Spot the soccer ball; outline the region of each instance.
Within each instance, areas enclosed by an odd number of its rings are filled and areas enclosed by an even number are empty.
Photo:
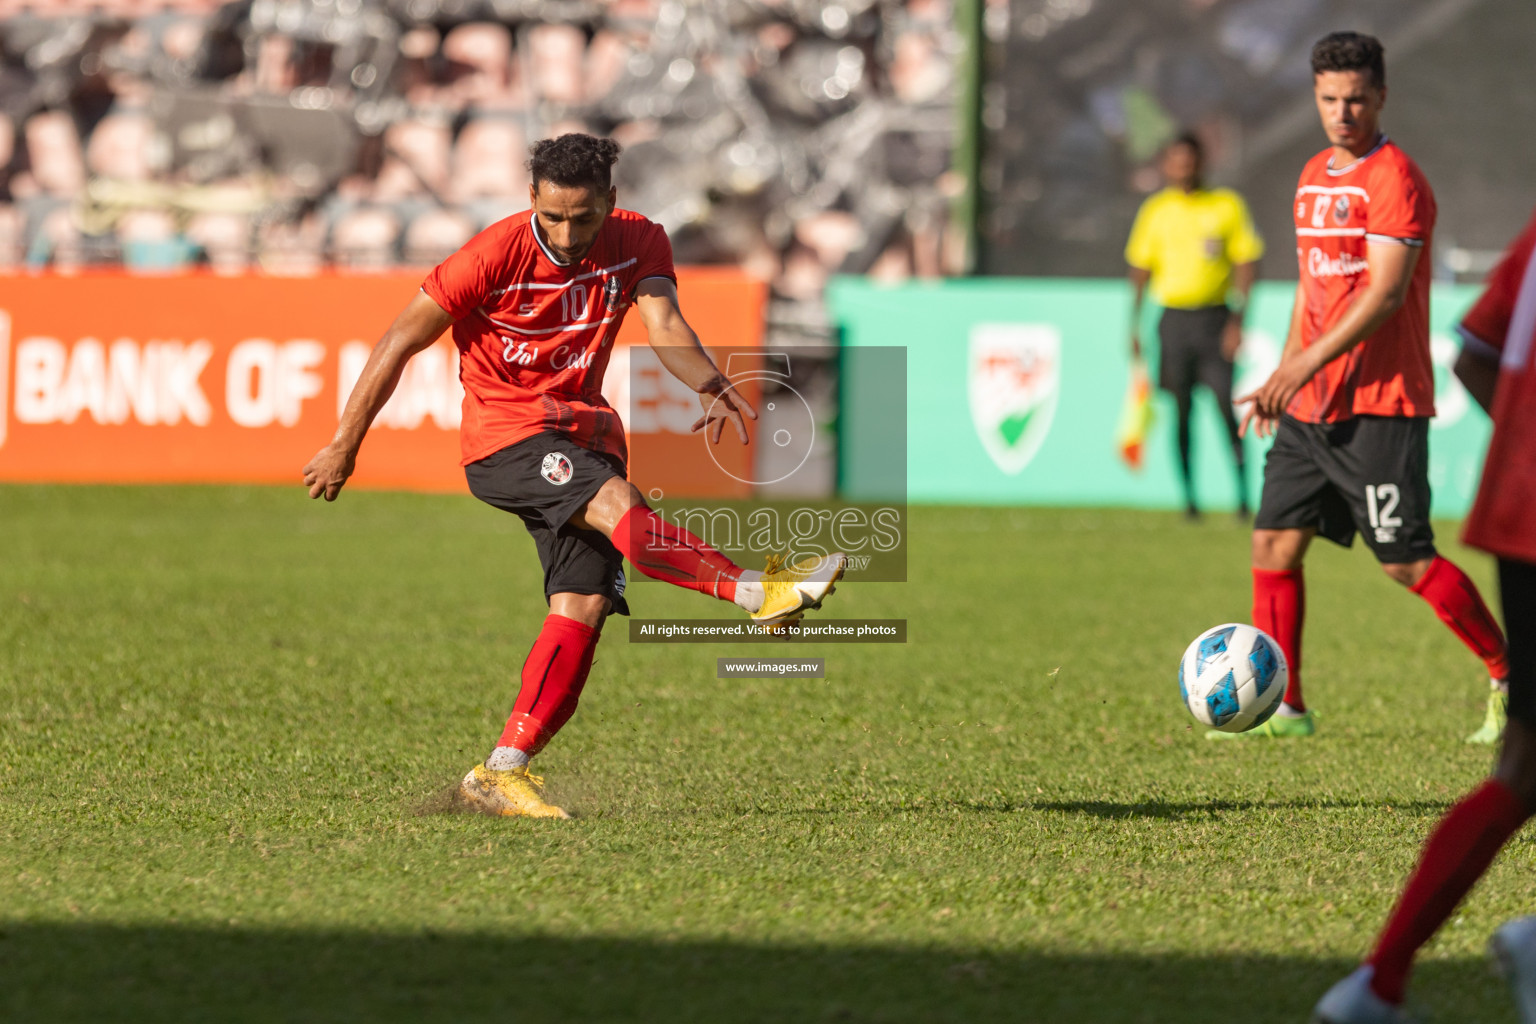
[[[1184,704],[1197,721],[1225,733],[1244,732],[1266,721],[1277,709],[1287,686],[1288,666],[1276,641],[1258,628],[1244,624],[1225,624],[1205,631],[1188,646],[1179,666],[1179,688]]]

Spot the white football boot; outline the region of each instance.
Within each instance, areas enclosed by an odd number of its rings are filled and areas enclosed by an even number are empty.
[[[1502,974],[1509,984],[1517,1006],[1522,1024],[1536,1024],[1536,917],[1524,917],[1506,923],[1496,930],[1489,942],[1489,950]]]
[[[1412,1024],[1413,1020],[1403,1010],[1384,1001],[1370,989],[1369,985],[1374,969],[1368,965],[1363,965],[1332,987],[1315,1006],[1311,1019],[1312,1024]]]

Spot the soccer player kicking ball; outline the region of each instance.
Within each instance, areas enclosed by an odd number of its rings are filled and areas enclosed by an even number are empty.
[[[1501,849],[1536,809],[1536,514],[1536,344],[1536,220],[1536,215],[1491,278],[1488,290],[1464,323],[1465,334],[1477,329],[1458,362],[1456,372],[1479,403],[1493,409],[1494,428],[1479,492],[1465,527],[1464,540],[1498,556],[1501,594],[1510,641],[1508,723],[1493,776],[1450,809],[1429,837],[1419,861],[1366,964],[1332,988],[1316,1006],[1313,1020],[1319,1024],[1395,1024],[1408,1021],[1399,1008],[1415,954],[1447,919]],[[1489,943],[1512,985],[1522,1022],[1536,1024],[1536,916],[1505,923]]]
[[[473,808],[504,816],[570,817],[542,797],[542,780],[528,772],[528,763],[573,715],[606,617],[613,609],[625,615],[623,557],[647,575],[739,605],[760,625],[783,629],[832,592],[846,562],[838,552],[790,565],[771,557],[766,573],[744,570],[698,538],[656,515],[626,477],[627,446],[620,418],[601,394],[603,375],[627,308],[636,306],[663,367],[699,393],[705,414],[692,426],[718,444],[727,424],[747,444],[746,419],[757,415],[710,359],[679,310],[670,244],[663,228],[635,213],[616,208],[610,172],[620,147],[610,140],[569,133],[532,147],[530,211],[495,223],[438,266],[376,345],[347,403],[335,436],[303,469],[310,496],[334,500],[351,474],[364,434],[395,388],[407,361],[452,326],[465,395],[461,431],[462,460],[471,492],[485,502],[519,516],[537,545],[550,612],[521,671],[521,688],[505,730],[490,756],[466,775],[459,790]]]
[[[1468,742],[1494,743],[1502,727],[1507,667],[1504,637],[1471,580],[1454,564],[1437,554],[1429,521],[1428,434],[1434,391],[1428,324],[1430,244],[1437,209],[1430,187],[1417,165],[1379,131],[1379,118],[1386,96],[1382,46],[1370,36],[1341,31],[1318,41],[1311,54],[1315,99],[1330,146],[1311,160],[1302,172],[1294,205],[1300,277],[1288,336],[1278,368],[1259,389],[1237,400],[1251,405],[1241,426],[1276,435],[1265,466],[1262,496],[1252,538],[1253,624],[1277,639],[1289,664],[1289,682],[1280,709],[1265,724],[1244,734],[1207,733],[1209,739],[1312,736],[1316,726],[1302,696],[1301,647],[1305,602],[1303,559],[1314,535],[1349,547],[1358,529],[1388,575],[1420,596],[1486,666],[1493,685],[1486,723]]]

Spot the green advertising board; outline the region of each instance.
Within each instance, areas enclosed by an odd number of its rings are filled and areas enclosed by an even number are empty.
[[[860,349],[904,349],[906,369],[906,499],[913,502],[1181,508],[1183,503],[1177,478],[1173,403],[1159,392],[1143,467],[1134,471],[1120,457],[1115,437],[1130,373],[1128,345],[1130,290],[1122,281],[1055,279],[976,279],[883,286],[861,278],[838,278],[828,290],[829,305],[843,337],[839,446],[841,490],[850,500],[889,499],[891,472],[864,472],[891,460],[893,429],[902,429],[891,405],[889,371],[861,373],[864,364],[889,367],[892,360],[861,357]],[[1478,294],[1473,286],[1435,285],[1431,307],[1432,351],[1436,372],[1438,415],[1432,423],[1430,475],[1436,516],[1462,516],[1472,500],[1489,431],[1488,421],[1449,371],[1459,349],[1452,327]],[[1290,315],[1295,283],[1262,282],[1256,286],[1236,371],[1236,394],[1257,386],[1277,364]],[[1195,412],[1196,483],[1202,506],[1211,509],[1235,509],[1237,494],[1224,433],[1210,394],[1201,389]],[[1247,441],[1249,500],[1257,504],[1266,441]],[[1155,310],[1150,310],[1144,333],[1155,368]]]

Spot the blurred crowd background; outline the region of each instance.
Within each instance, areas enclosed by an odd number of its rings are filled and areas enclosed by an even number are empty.
[[[329,266],[355,272],[434,264],[490,222],[526,207],[526,146],[572,129],[613,135],[627,147],[619,172],[620,201],[667,226],[680,262],[738,264],[771,283],[778,323],[812,322],[828,276],[851,272],[893,281],[958,273],[1113,275],[1135,205],[1158,184],[1152,164],[1159,145],[1184,126],[1208,139],[1213,179],[1245,190],[1264,234],[1277,243],[1288,233],[1289,193],[1301,163],[1322,145],[1309,95],[1306,55],[1313,39],[1339,26],[1377,32],[1389,47],[1389,129],[1426,168],[1442,197],[1441,276],[1481,273],[1529,202],[1527,139],[1512,127],[1532,112],[1532,92],[1521,78],[1536,29],[1536,6],[1520,0],[592,0],[0,0],[0,269],[118,265],[152,273],[204,265],[217,272],[311,273]],[[1288,245],[1271,244],[1264,276],[1291,277]]]
[[[434,264],[490,223],[527,207],[526,147],[534,140],[576,130],[612,135],[626,147],[617,173],[622,205],[644,212],[668,228],[680,263],[732,263],[770,282],[777,300],[817,303],[827,277],[836,272],[937,276],[957,269],[948,205],[961,185],[950,171],[959,48],[950,0],[243,0],[94,0],[90,3],[0,1],[0,266],[70,269],[107,264],[156,273],[204,264],[217,272],[310,273],[329,266],[355,272]]]

